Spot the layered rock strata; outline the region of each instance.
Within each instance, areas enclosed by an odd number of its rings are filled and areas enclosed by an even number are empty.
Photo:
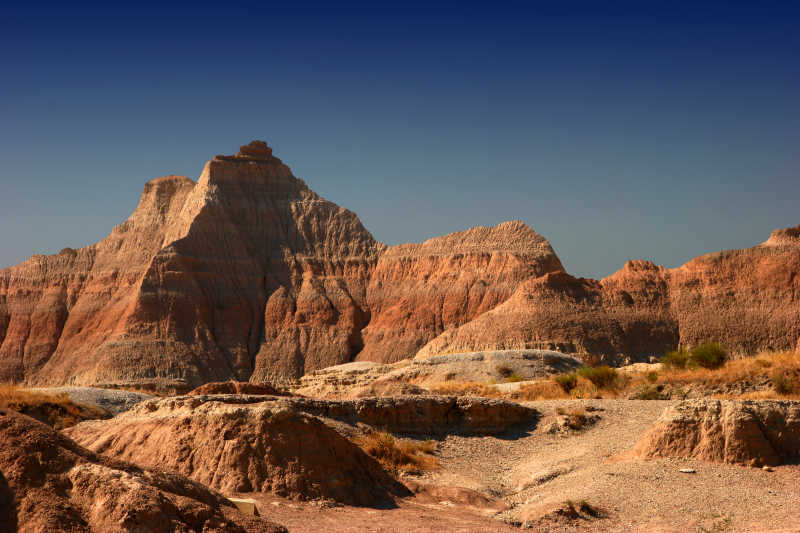
[[[750,466],[775,466],[787,461],[793,462],[800,458],[800,401],[765,400],[743,401],[702,399],[704,400],[688,400],[667,408],[658,420],[633,449],[633,456],[645,458],[671,457],[700,459],[704,461],[738,464]]]
[[[0,379],[37,384],[132,386],[182,392],[207,382],[231,380],[286,384],[316,369],[356,361],[390,363],[413,357],[492,350],[549,349],[611,363],[641,360],[705,340],[719,340],[735,353],[795,349],[800,334],[800,226],[775,231],[762,246],[701,256],[678,268],[667,269],[645,261],[630,261],[618,272],[602,280],[576,278],[566,273],[548,241],[520,221],[475,228],[420,243],[388,247],[374,240],[355,214],[316,195],[258,140],[231,156],[218,156],[207,163],[197,183],[183,176],[168,176],[148,182],[135,212],[98,244],[49,256],[36,255],[18,266],[0,270]]]
[[[45,425],[8,409],[0,408],[0,531],[40,532],[65,531],[80,533],[130,532],[213,531],[223,533],[267,532],[285,533],[286,529],[264,519],[246,518],[237,512],[232,504],[219,494],[182,476],[142,468],[125,462],[96,455]]]
[[[98,453],[143,465],[179,473],[224,492],[269,492],[279,496],[300,499],[330,499],[351,505],[376,506],[391,504],[393,495],[405,493],[377,462],[349,440],[321,421],[297,408],[293,402],[267,399],[263,397],[219,396],[185,396],[149,401],[113,419],[113,424],[87,423],[69,428],[67,435]]]

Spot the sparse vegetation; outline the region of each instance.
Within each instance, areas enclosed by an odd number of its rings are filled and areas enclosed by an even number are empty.
[[[516,390],[505,393],[486,383],[449,381],[430,388],[431,393],[451,395],[468,395],[524,401],[552,399],[576,399],[632,397],[645,400],[678,399],[684,398],[693,384],[718,389],[737,382],[766,383],[768,388],[735,396],[737,398],[750,398],[754,399],[800,397],[800,354],[793,352],[765,352],[755,356],[729,360],[718,368],[707,368],[699,365],[677,366],[666,365],[661,371],[650,370],[646,372],[626,374],[609,367],[585,367],[576,372],[554,376],[550,379],[524,383]],[[685,354],[691,355],[691,351],[683,350]],[[716,397],[726,397],[723,393]]]
[[[398,438],[386,431],[372,431],[363,436],[357,438],[353,441],[367,453],[376,459],[386,469],[395,472],[418,473],[436,468],[438,464],[433,455],[437,448],[437,443],[429,438],[422,442],[413,440]]]
[[[607,515],[600,507],[591,504],[586,500],[582,500],[577,503],[572,500],[565,500],[559,510],[559,513],[570,519],[587,518],[603,518]]]
[[[780,395],[789,395],[794,393],[797,389],[796,385],[792,379],[783,372],[777,372],[772,377],[772,384],[775,392]]]
[[[728,353],[719,342],[706,342],[693,348],[690,354],[689,365],[695,365],[704,368],[711,369],[715,369],[723,366],[728,359]]]
[[[66,394],[49,394],[42,392],[27,390],[14,384],[0,384],[0,405],[9,408],[36,419],[57,429],[64,429],[84,420],[104,418],[104,413],[99,409],[95,407],[72,402]]]
[[[728,359],[728,353],[719,342],[705,342],[695,347],[690,351],[685,347],[681,347],[677,350],[667,353],[661,360],[662,365],[667,369],[687,369],[698,368],[715,369],[724,365]]]
[[[592,382],[598,389],[614,389],[618,387],[620,379],[617,369],[605,366],[589,367],[583,367],[577,370],[577,374],[582,377]]]
[[[665,369],[683,369],[687,367],[690,355],[688,350],[684,347],[679,347],[677,350],[669,352],[660,360]]]
[[[661,388],[651,383],[648,383],[643,386],[635,396],[635,399],[642,400],[659,400],[664,399],[663,397]]]
[[[509,378],[514,372],[514,370],[510,367],[506,365],[497,365],[495,368],[496,372],[502,377],[505,378]]]
[[[578,380],[578,376],[574,373],[568,373],[559,375],[554,378],[555,382],[560,386],[565,393],[570,393],[577,386]]]
[[[570,410],[567,410],[563,408],[559,408],[556,410],[557,414],[566,417],[566,424],[570,429],[578,431],[587,426],[589,420],[586,414],[586,410],[582,407],[578,407]]]

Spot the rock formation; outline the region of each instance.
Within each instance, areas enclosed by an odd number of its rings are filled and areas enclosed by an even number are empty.
[[[0,531],[40,532],[51,531],[68,531],[92,533],[119,532],[135,532],[206,531],[238,533],[253,532],[286,532],[284,528],[263,519],[245,518],[222,496],[182,476],[145,469],[120,461],[96,455],[45,425],[8,409],[0,408]]]
[[[562,272],[563,268],[547,240],[521,222],[507,222],[491,228],[479,227],[429,240],[421,244],[406,244],[388,248],[380,257],[367,289],[367,301],[372,317],[364,332],[364,347],[357,359],[384,362],[395,362],[417,352],[422,346],[447,330],[455,328],[492,309],[510,297],[521,281],[551,272]]]
[[[549,348],[568,353],[592,355],[612,364],[645,360],[654,355],[659,356],[681,345],[692,346],[707,340],[720,341],[735,354],[751,354],[761,350],[791,350],[800,331],[800,241],[792,237],[798,229],[774,231],[764,244],[749,249],[720,252],[698,257],[678,268],[666,269],[645,261],[629,261],[620,271],[600,281],[573,277],[560,271],[524,281],[506,302],[458,328],[448,330],[418,351],[418,357],[447,352],[519,348]]]
[[[233,156],[219,156],[207,163],[197,184],[184,177],[171,176],[148,182],[136,212],[101,242],[76,251],[67,249],[54,256],[35,256],[18,266],[0,272],[0,377],[33,383],[120,384],[167,384],[179,389],[217,380],[299,376],[308,370],[350,361],[362,347],[360,332],[369,319],[365,309],[366,285],[383,246],[375,241],[353,213],[317,196],[261,143],[255,141]]]
[[[389,363],[413,357],[490,350],[544,348],[615,363],[640,360],[707,339],[719,340],[737,354],[766,349],[794,349],[800,338],[800,227],[776,230],[764,244],[748,249],[704,255],[672,270],[644,261],[630,261],[618,272],[600,281],[569,276],[546,240],[520,221],[480,227],[415,244],[388,247],[374,240],[353,213],[317,196],[283,164],[263,141],[254,141],[232,156],[218,156],[207,163],[197,183],[182,176],[168,176],[148,182],[136,211],[98,244],[49,256],[36,255],[18,266],[0,270],[0,379],[29,383],[152,387],[183,392],[204,383],[227,380],[284,383],[321,368],[356,361]]]
[[[301,499],[330,499],[351,505],[376,506],[390,504],[394,493],[402,494],[402,489],[386,474],[378,463],[350,441],[316,418],[298,409],[295,402],[252,396],[184,396],[146,402],[115,418],[110,424],[88,423],[71,428],[67,435],[98,453],[146,466],[179,473],[224,492],[269,492],[280,496]]]
[[[633,456],[645,458],[669,457],[692,458],[715,462],[739,464],[751,466],[774,466],[786,461],[796,461],[800,456],[800,402],[785,400],[766,400],[742,401],[701,399],[703,400],[687,400],[666,409],[659,419],[634,448]]]
[[[512,377],[517,380],[541,379],[551,375],[572,371],[583,365],[579,359],[549,350],[499,350],[493,351],[449,354],[417,358],[392,364],[371,363],[363,361],[334,366],[308,373],[300,379],[300,385],[296,392],[305,396],[333,398],[377,396],[423,393],[424,388],[448,382],[494,382],[502,383]]]

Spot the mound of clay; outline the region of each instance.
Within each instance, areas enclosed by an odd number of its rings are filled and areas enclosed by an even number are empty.
[[[289,392],[277,389],[270,385],[265,383],[257,383],[230,381],[215,382],[204,384],[188,393],[190,395],[238,394],[253,395],[290,396]]]
[[[183,474],[195,480],[226,492],[270,492],[280,496],[301,499],[331,499],[352,505],[379,506],[391,504],[393,494],[403,494],[402,487],[387,475],[378,463],[354,444],[321,421],[295,407],[292,398],[255,402],[252,396],[186,396],[145,402],[106,423],[85,423],[71,428],[68,435],[98,453]]]
[[[739,464],[752,466],[775,465],[800,458],[800,401],[765,400],[749,401],[717,400],[687,400],[666,409],[659,419],[633,449],[633,455],[641,458],[674,457],[694,458],[714,462]]]
[[[278,532],[287,530],[265,520],[242,517],[225,498],[201,485],[181,476],[142,469],[130,464],[98,456],[47,426],[28,417],[7,409],[0,409],[0,531],[48,532],[53,531],[90,532],[152,532],[165,533],[174,531],[255,532]],[[249,525],[242,528],[241,521],[246,521]]]

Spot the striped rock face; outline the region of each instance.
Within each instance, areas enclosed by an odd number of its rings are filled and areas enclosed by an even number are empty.
[[[207,163],[197,182],[183,176],[166,176],[147,183],[136,211],[100,242],[77,250],[67,249],[50,256],[37,255],[14,267],[0,270],[0,379],[27,383],[150,387],[182,392],[212,381],[290,382],[314,370],[355,361],[390,363],[409,358],[490,350],[549,349],[613,363],[644,360],[682,345],[717,339],[734,352],[748,353],[764,349],[795,349],[800,336],[800,227],[778,230],[760,247],[701,256],[676,269],[666,269],[645,261],[630,261],[618,272],[600,281],[568,275],[547,240],[522,222],[506,222],[493,227],[478,227],[417,243],[389,247],[375,240],[353,213],[320,197],[293,175],[264,142],[254,141],[232,156],[217,156]]]

